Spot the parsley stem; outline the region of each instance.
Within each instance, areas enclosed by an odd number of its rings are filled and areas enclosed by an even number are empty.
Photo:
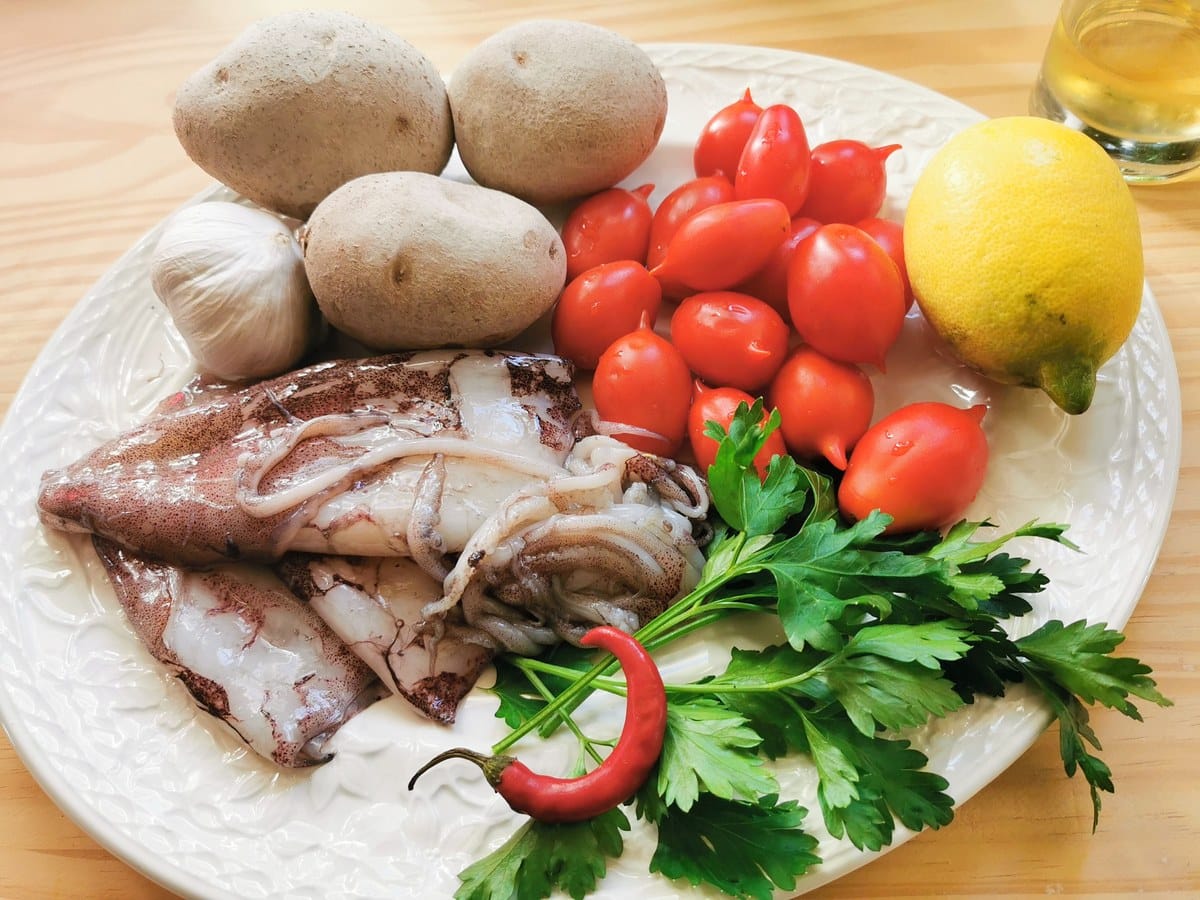
[[[719,678],[704,682],[666,685],[667,693],[690,694],[747,694],[783,692],[787,689],[803,683],[822,673],[826,669],[834,665],[842,659],[844,653],[840,651],[822,660],[803,673],[784,679],[751,684],[722,682]]]
[[[529,658],[521,658],[511,661],[517,668],[521,669],[532,682],[537,677],[536,672],[551,675],[573,682],[583,674],[577,669],[556,665],[539,659]],[[625,692],[625,682],[616,679],[604,677],[600,677],[594,680],[594,686],[613,694],[624,696]],[[550,692],[543,695],[547,701],[553,699],[554,693]],[[562,716],[565,721],[570,716]]]
[[[610,656],[582,674],[571,669],[571,677],[575,680],[538,712],[524,721],[493,746],[493,753],[500,754],[510,748],[526,735],[543,727],[564,710],[573,708],[589,694],[597,680],[614,672],[618,665],[614,657]],[[670,631],[678,623],[686,620],[705,599],[724,585],[727,581],[741,573],[731,569],[712,581],[698,585],[692,592],[637,631],[634,635],[646,646],[660,646],[666,641],[655,641],[658,637]],[[744,540],[744,535],[739,535],[739,539]]]
[[[601,676],[615,671],[618,666],[617,660],[609,654],[605,662],[598,663],[586,672],[576,674],[577,679],[559,694],[547,703],[540,711],[529,718],[493,746],[493,753],[498,755],[514,745],[524,736],[540,728],[551,719],[557,717],[572,704],[582,700],[590,690],[592,683]]]
[[[707,600],[731,581],[758,571],[761,567],[753,561],[739,564],[739,557],[748,537],[744,532],[731,539],[735,542],[734,564],[709,581],[703,581],[686,596],[638,630],[635,635],[646,647],[657,648],[700,627],[689,625],[688,619],[699,614],[707,623],[718,619],[708,619],[709,614],[724,605],[726,601],[717,601],[704,608]],[[493,752],[499,754],[510,748],[526,735],[546,726],[566,710],[575,708],[596,686],[613,691],[618,683],[596,684],[597,680],[614,672],[618,665],[611,656],[582,673],[571,670],[572,683],[550,701],[539,711],[518,726],[493,746]],[[539,667],[521,667],[528,674]]]
[[[603,762],[603,758],[595,748],[592,741],[584,734],[578,725],[568,713],[560,712],[559,719],[573,732],[583,748],[598,764]],[[548,701],[552,700],[554,695],[537,673],[524,669],[525,676],[538,692]]]
[[[721,600],[702,608],[694,618],[684,621],[670,631],[646,641],[646,646],[652,650],[657,649],[696,631],[700,630],[739,612],[772,613],[773,609],[755,603]]]

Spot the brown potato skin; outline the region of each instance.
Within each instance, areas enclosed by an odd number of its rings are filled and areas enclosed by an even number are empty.
[[[436,174],[444,168],[453,147],[453,125],[444,83],[431,61],[393,32],[345,13],[308,11],[275,14],[250,26],[206,66],[188,78],[178,89],[173,114],[176,135],[190,158],[210,175],[261,206],[300,219],[305,219],[325,196],[347,181],[366,173],[409,169]]]
[[[334,191],[316,208],[302,234],[306,273],[320,308],[332,326],[370,348],[383,351],[448,347],[486,348],[503,344],[522,332],[551,308],[565,282],[566,254],[556,229],[536,208],[510,195],[467,183],[412,171],[361,176]]]
[[[521,23],[494,34],[469,52],[455,69],[448,86],[459,153],[468,172],[478,183],[507,192],[539,205],[565,201],[610,187],[628,176],[655,148],[665,123],[667,108],[666,86],[654,63],[640,47],[613,31],[585,23],[562,20],[535,20]]]

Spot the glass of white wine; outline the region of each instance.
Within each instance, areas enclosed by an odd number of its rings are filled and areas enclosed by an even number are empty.
[[[1200,0],[1064,0],[1029,105],[1033,114],[1060,121],[1094,138],[1120,166],[1127,182],[1160,182],[1200,172],[1200,57]]]

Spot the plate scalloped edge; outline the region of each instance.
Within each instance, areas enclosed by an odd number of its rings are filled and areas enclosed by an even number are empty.
[[[55,802],[102,845],[174,892],[197,897],[428,896],[430,891],[453,892],[454,872],[505,838],[515,820],[499,803],[479,801],[479,784],[466,775],[446,775],[424,799],[380,790],[378,772],[404,771],[445,744],[445,734],[389,700],[351,723],[337,738],[338,757],[323,769],[297,774],[270,770],[195,712],[182,689],[158,669],[128,630],[84,542],[42,532],[32,506],[39,474],[127,426],[187,375],[187,354],[145,281],[145,271],[157,228],[133,246],[76,306],[39,356],[0,430],[0,461],[10,474],[1,489],[5,604],[0,604],[0,718],[23,761]],[[921,335],[918,318],[906,322],[907,376],[882,381],[882,407],[920,385],[931,398],[988,402],[995,463],[977,507],[1003,527],[1036,516],[1067,521],[1089,557],[1105,560],[1103,572],[1063,550],[1037,548],[1036,560],[1053,578],[1040,617],[1089,616],[1123,627],[1149,577],[1170,516],[1181,455],[1181,407],[1177,373],[1162,315],[1148,287],[1134,335],[1103,373],[1093,412],[1070,422],[1025,390],[997,388],[955,367]],[[953,131],[983,117],[963,105],[910,82],[842,61],[771,49],[730,45],[646,44],[667,79],[672,108],[660,149],[629,182],[653,181],[668,190],[690,158],[691,139],[710,113],[750,85],[758,96],[797,106],[815,143],[844,135],[879,143],[900,138],[906,151],[888,171],[893,189],[884,213],[897,216],[923,162]],[[962,803],[1010,765],[1040,734],[1050,717],[1040,704],[1018,691],[999,703],[982,703],[913,735]],[[649,849],[632,837],[598,896],[679,896],[682,886],[644,874]],[[797,886],[805,892],[874,858],[822,834],[823,863]],[[476,691],[464,708],[458,741],[483,745],[498,735],[490,700]],[[780,773],[785,793],[814,810],[810,775],[801,767]],[[531,760],[552,758],[556,746],[531,749]],[[215,187],[189,202],[230,196]],[[894,847],[912,836],[899,829]]]

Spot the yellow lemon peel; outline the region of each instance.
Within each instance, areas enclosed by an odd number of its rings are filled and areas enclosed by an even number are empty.
[[[1083,413],[1092,402],[1096,370],[1117,352],[1130,333],[1139,312],[1144,275],[1140,230],[1134,200],[1117,167],[1093,141],[1059,123],[1032,117],[1006,117],[981,122],[955,135],[933,158],[914,186],[904,225],[905,258],[914,293],[925,318],[967,365],[998,381],[1041,388],[1069,414]]]

